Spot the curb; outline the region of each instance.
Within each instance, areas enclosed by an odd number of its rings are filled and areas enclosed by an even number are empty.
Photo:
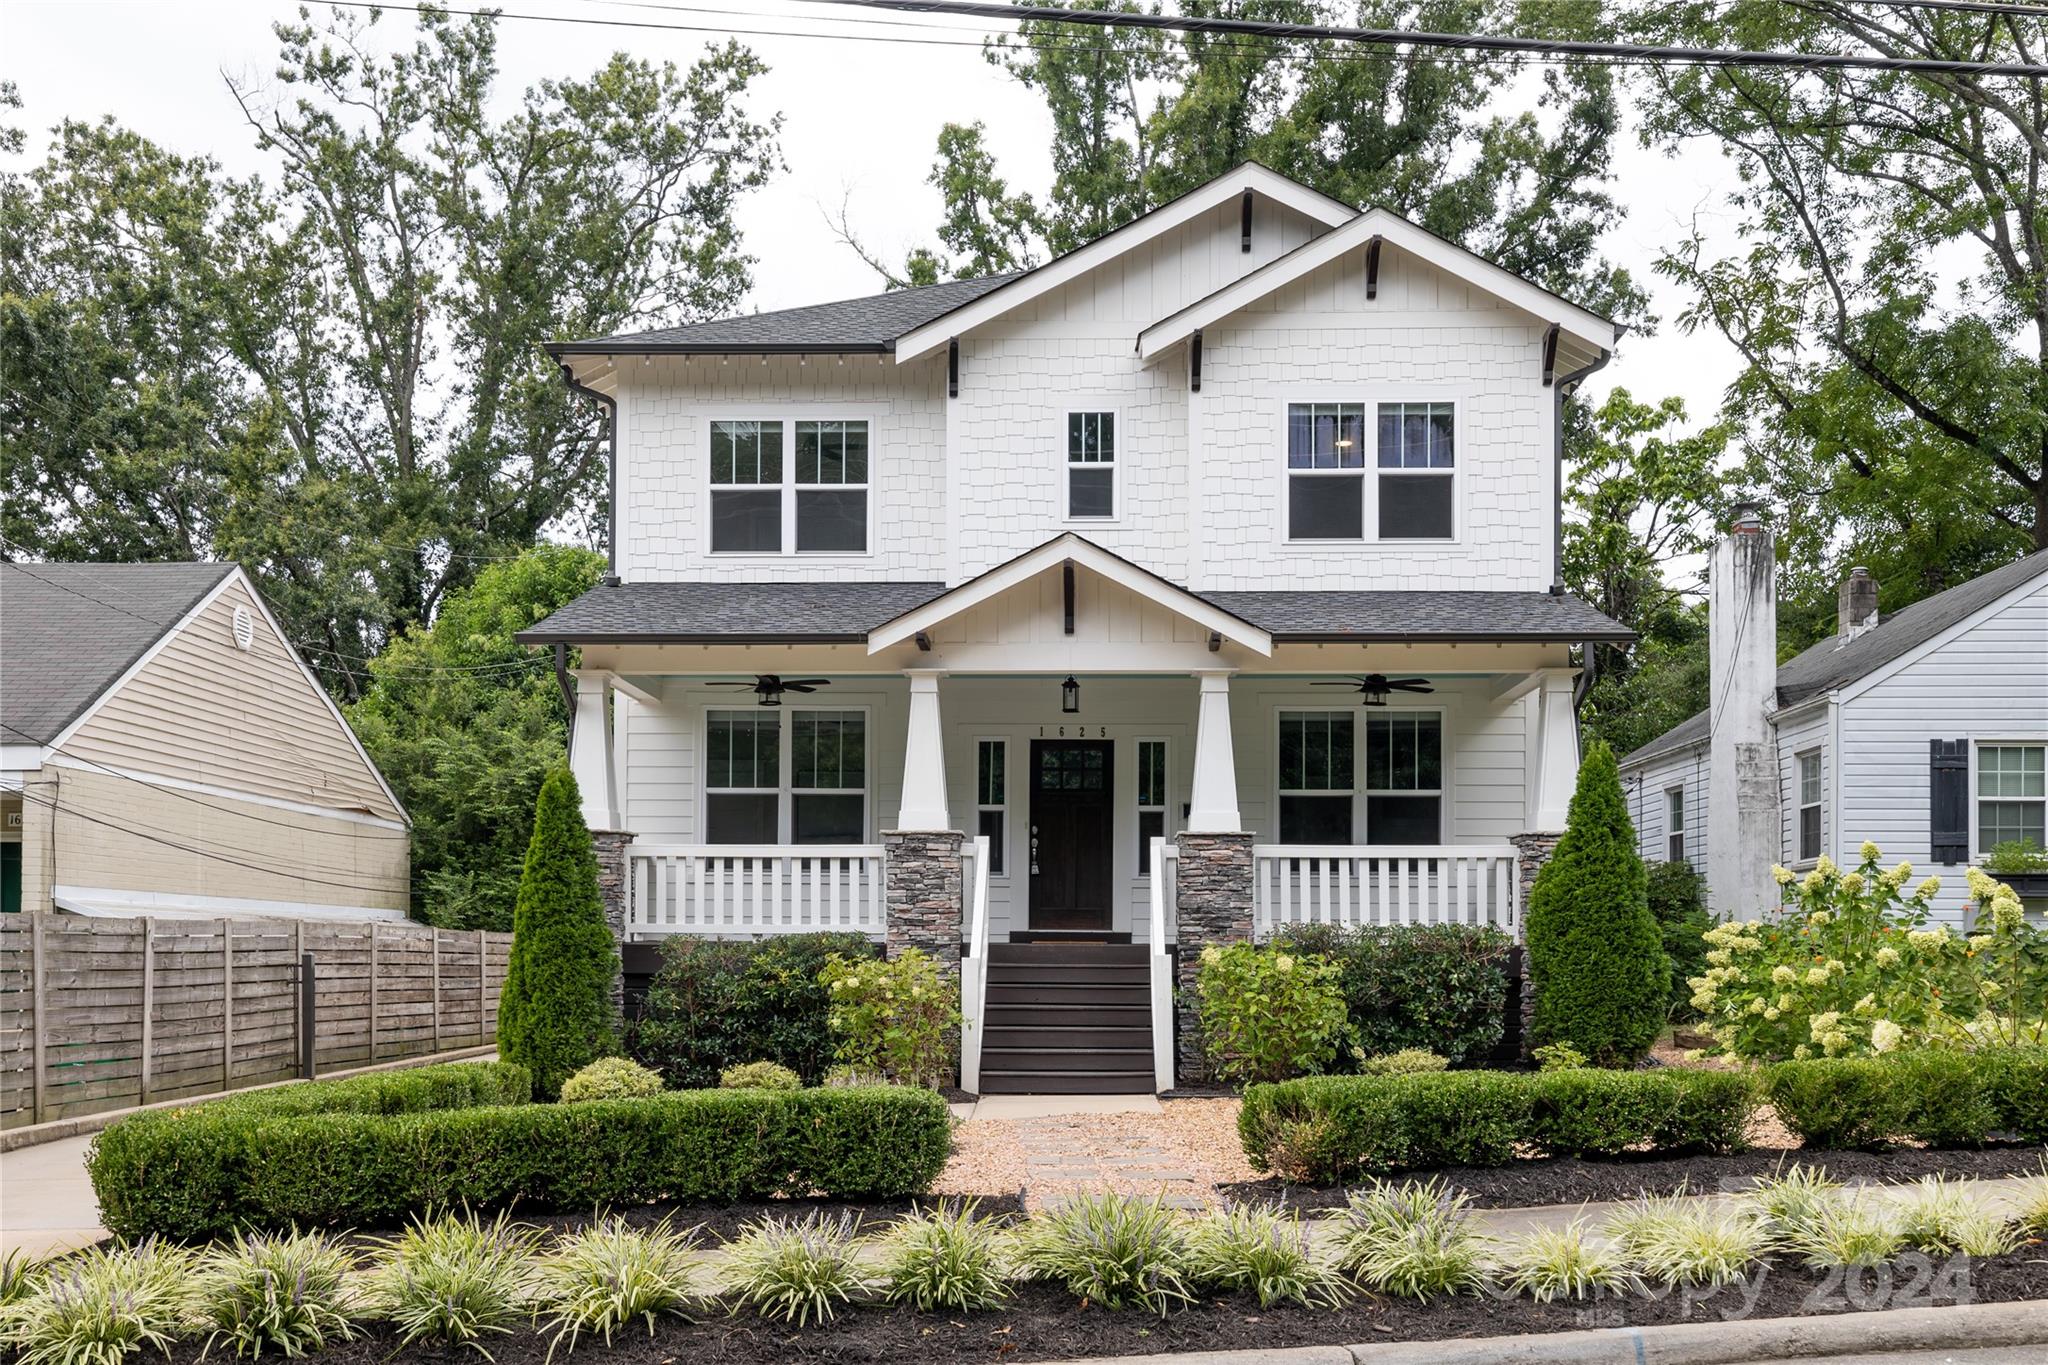
[[[1907,1351],[2048,1345],[2048,1301],[2037,1301],[1844,1313],[1836,1315],[1546,1333],[1464,1340],[1185,1353],[1077,1360],[1066,1365],[1482,1365],[1728,1365],[1757,1360],[1784,1361],[1835,1354],[1873,1355]]]

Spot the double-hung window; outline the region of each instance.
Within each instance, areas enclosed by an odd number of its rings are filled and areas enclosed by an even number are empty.
[[[1151,849],[1153,839],[1164,837],[1167,805],[1167,743],[1163,740],[1139,740],[1136,746],[1137,768],[1137,874],[1142,877],[1151,875]]]
[[[1116,515],[1116,417],[1112,411],[1077,411],[1067,414],[1066,515],[1069,519],[1113,519]]]
[[[1313,403],[1289,405],[1287,429],[1287,535],[1292,540],[1357,540],[1364,535],[1364,408],[1362,404]]]
[[[865,713],[805,708],[743,711],[714,710],[707,713],[705,754],[706,776],[705,842],[715,844],[846,844],[863,842],[866,832]]]
[[[757,711],[712,711],[707,718],[706,769],[707,791],[705,841],[716,844],[773,844],[780,841],[781,745],[781,716]]]
[[[1686,861],[1685,792],[1683,787],[1673,787],[1665,792],[1666,814],[1667,860],[1674,863]]]
[[[1352,712],[1290,711],[1279,713],[1278,774],[1281,842],[1287,844],[1352,844],[1355,752],[1354,716]]]
[[[1979,854],[1989,854],[1998,844],[2029,839],[2037,849],[2048,848],[2048,745],[1986,744],[1977,749]]]
[[[862,842],[866,827],[865,715],[857,711],[802,710],[790,711],[791,750],[790,803],[791,842],[799,844],[845,844]]]
[[[1377,529],[1380,540],[1450,539],[1456,536],[1456,487],[1454,433],[1454,406],[1449,402],[1383,403],[1378,406],[1377,459]]]
[[[1007,742],[1002,739],[982,739],[977,742],[977,833],[989,840],[989,874],[1000,877],[1005,871],[1007,796]]]
[[[1439,712],[1394,711],[1370,716],[1367,721],[1365,766],[1367,844],[1436,844],[1441,838],[1442,778],[1442,724]]]
[[[795,420],[747,418],[713,420],[710,435],[710,549],[720,553],[864,553],[869,546],[870,432],[867,420]]]
[[[1802,862],[1819,859],[1822,849],[1822,779],[1821,756],[1820,751],[1808,751],[1795,756],[1798,789],[1797,816],[1797,859]]]

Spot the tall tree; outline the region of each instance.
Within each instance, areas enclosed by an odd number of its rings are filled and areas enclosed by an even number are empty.
[[[837,217],[826,215],[833,233],[894,289],[926,285],[948,278],[976,278],[1030,268],[1038,263],[1036,241],[1044,229],[1041,212],[1028,193],[1012,194],[984,144],[985,124],[978,122],[968,125],[945,123],[938,137],[937,156],[926,182],[940,189],[944,206],[937,234],[939,246],[912,249],[901,268],[891,266],[861,241],[852,225],[848,206],[843,202]]]

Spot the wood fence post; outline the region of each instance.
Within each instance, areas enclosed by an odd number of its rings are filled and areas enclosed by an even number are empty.
[[[379,936],[379,921],[371,920],[370,925],[368,984],[368,1014],[369,1060],[373,1065],[377,1060]]]
[[[437,1053],[441,1051],[442,1040],[440,959],[440,932],[437,927],[431,929],[432,1017],[432,1034],[433,1050]]]
[[[478,959],[478,1045],[483,1046],[492,1036],[487,1028],[488,967],[488,948],[487,931],[479,928],[476,932]]]
[[[150,1102],[153,1041],[153,918],[144,915],[141,920],[142,968],[141,981],[141,1013],[139,1103],[145,1105]]]
[[[34,1122],[42,1122],[45,1118],[47,1077],[46,1056],[46,1039],[48,1035],[46,965],[44,940],[45,914],[39,910],[31,911],[30,928],[30,969],[33,1023],[32,1066],[32,1114]]]
[[[224,917],[220,922],[223,946],[223,1074],[222,1091],[232,1089],[233,1023],[233,978],[232,971],[233,935],[232,920]]]

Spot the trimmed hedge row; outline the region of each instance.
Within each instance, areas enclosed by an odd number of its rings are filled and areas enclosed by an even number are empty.
[[[1757,1098],[1748,1078],[1738,1073],[1694,1070],[1614,1071],[1587,1068],[1537,1073],[1461,1071],[1377,1077],[1312,1077],[1246,1089],[1238,1125],[1245,1150],[1254,1167],[1305,1183],[1331,1183],[1404,1169],[1504,1165],[1531,1146],[1554,1156],[1612,1157],[1631,1150],[1726,1153],[1741,1150]]]
[[[138,1115],[107,1127],[92,1141],[87,1162],[105,1225],[118,1234],[134,1237],[157,1231],[198,1238],[225,1233],[242,1220],[248,1197],[254,1133],[266,1124],[316,1115],[392,1116],[528,1103],[533,1081],[527,1068],[507,1063],[458,1063],[278,1087]]]
[[[2011,1048],[1972,1053],[1925,1052],[1880,1059],[1835,1059],[1782,1062],[1762,1070],[1761,1089],[1782,1120],[1809,1145],[1819,1148],[1887,1146],[1907,1139],[1939,1147],[1975,1146],[1993,1138],[2048,1143],[2048,1048]]]

